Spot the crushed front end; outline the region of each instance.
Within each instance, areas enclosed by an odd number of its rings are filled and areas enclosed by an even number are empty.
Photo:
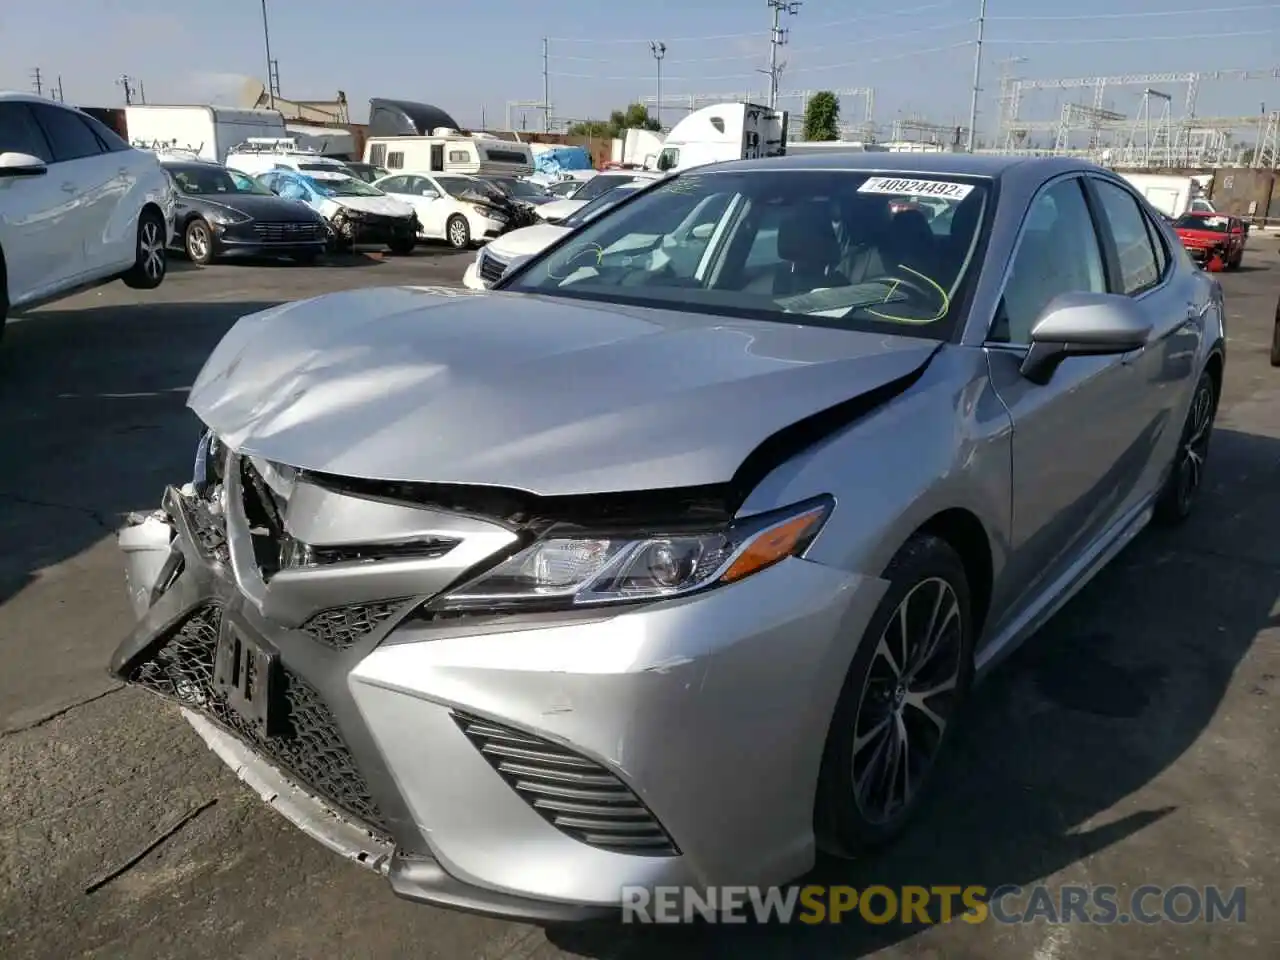
[[[423,496],[395,485],[317,476],[227,449],[207,434],[199,446],[193,482],[166,490],[160,512],[133,520],[120,537],[139,625],[112,656],[112,673],[177,705],[207,744],[275,809],[329,848],[384,875],[397,895],[422,902],[534,921],[578,920],[616,914],[624,886],[788,881],[812,865],[812,788],[844,654],[834,638],[862,628],[880,594],[856,576],[798,558],[831,507],[809,503],[778,518],[745,521],[740,533],[787,550],[744,582],[658,602],[596,610],[504,603],[513,581],[502,572],[542,543],[551,551],[541,568],[561,577],[590,561],[596,540],[550,540],[526,508],[476,487],[465,502]],[[709,575],[756,554],[715,533],[615,544],[656,543],[669,554],[681,543],[710,544],[699,573],[675,557],[673,569],[686,578]],[[683,527],[716,525],[686,503]],[[788,664],[788,681],[778,683],[778,656]]]

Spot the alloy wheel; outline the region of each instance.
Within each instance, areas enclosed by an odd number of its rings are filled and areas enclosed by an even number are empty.
[[[210,240],[207,229],[202,224],[194,224],[189,229],[187,243],[189,256],[194,260],[202,262],[208,257]]]
[[[162,237],[160,228],[154,220],[148,220],[142,224],[140,234],[139,245],[143,269],[148,278],[154,281],[159,280],[164,274],[164,241]]]
[[[450,239],[451,243],[456,247],[461,247],[465,245],[467,241],[467,229],[463,221],[455,219],[449,225]]]
[[[1180,507],[1187,510],[1201,487],[1212,427],[1214,408],[1214,389],[1210,382],[1202,380],[1193,399],[1188,419],[1187,432],[1182,444],[1178,467],[1178,498]]]
[[[854,799],[863,817],[871,823],[884,824],[899,816],[913,801],[933,764],[959,699],[964,650],[963,624],[959,599],[949,581],[935,577],[922,580],[901,601],[881,634],[863,685],[855,720],[852,769]]]

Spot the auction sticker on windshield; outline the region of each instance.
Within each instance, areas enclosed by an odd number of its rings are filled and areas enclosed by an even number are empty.
[[[959,201],[968,195],[973,189],[972,185],[954,182],[902,178],[898,177],[870,177],[858,189],[859,193],[930,196]]]

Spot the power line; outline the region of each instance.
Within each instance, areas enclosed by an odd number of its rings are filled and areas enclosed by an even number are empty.
[[[1006,45],[1033,45],[1042,44],[1065,45],[1078,45],[1112,43],[1190,42],[1208,39],[1218,39],[1252,37],[1259,37],[1259,31],[1246,31],[1158,36],[1089,38],[1053,39],[988,39],[983,42]]]
[[[1057,15],[1003,16],[987,17],[988,22],[1073,22],[1093,20],[1110,20],[1152,18],[1163,18],[1183,15],[1198,16],[1204,13],[1203,9],[1184,9],[1174,10],[1150,11],[1123,13],[1109,13]],[[1263,11],[1280,9],[1280,3],[1228,7],[1213,7],[1213,14]]]
[[[970,18],[921,27],[913,30],[842,42],[803,48],[792,55],[805,55],[815,51],[864,45],[872,45],[895,40],[916,37],[923,33],[972,27],[975,21]],[[760,52],[736,55],[666,61],[669,66],[688,64],[747,60],[759,58]],[[618,58],[585,57],[557,55],[556,59],[578,62],[616,63]]]
[[[853,17],[813,24],[812,28],[820,30],[830,27],[853,24],[862,24],[868,21],[916,14],[955,5],[958,0],[943,0],[889,13],[869,13]],[[551,41],[563,43],[614,44],[646,44],[650,41],[646,38],[616,39],[549,37]],[[668,42],[688,42],[693,43],[705,41],[759,37],[763,34],[762,30],[740,33],[708,35],[693,37],[677,37]]]
[[[906,51],[898,54],[875,58],[861,58],[857,60],[811,67],[803,67],[788,73],[811,72],[862,66],[894,61],[911,57],[942,52],[972,46],[973,40],[959,42],[930,48]],[[592,80],[608,82],[624,82],[647,81],[649,77],[625,76],[600,76],[589,74],[573,74],[551,73],[558,78]],[[725,80],[753,79],[756,74],[735,74],[731,75],[692,77],[666,77],[667,80],[673,80],[693,82],[705,82]]]

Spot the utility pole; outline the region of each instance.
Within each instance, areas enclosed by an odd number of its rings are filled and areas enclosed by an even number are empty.
[[[35,67],[32,72],[33,89],[38,96],[43,96],[43,84],[41,70],[39,67]]]
[[[63,90],[62,78],[59,74],[57,78],[56,95],[56,99],[60,102],[65,102]]]
[[[128,76],[123,74],[117,79],[116,83],[123,88],[124,96],[126,105],[133,105],[133,79]]]
[[[661,64],[667,49],[665,43],[651,40],[650,45],[651,53],[657,63],[656,85],[655,118],[661,127],[662,88],[661,77]]]
[[[261,4],[266,58],[267,72],[266,78],[270,109],[275,109],[275,93],[273,79],[273,63],[270,47],[267,8],[267,0],[262,0]]]
[[[543,133],[550,133],[551,127],[549,90],[549,38],[543,37],[543,105],[544,128]]]
[[[967,150],[972,154],[975,144],[975,130],[977,118],[980,89],[981,62],[984,33],[986,8],[987,4],[986,0],[980,0],[979,16],[977,22],[977,33],[974,62],[972,95],[967,142]]]
[[[769,107],[776,110],[776,105],[781,68],[778,63],[778,48],[787,42],[789,30],[780,28],[781,14],[796,15],[803,0],[767,0],[773,15],[770,48],[770,63],[768,73],[770,85],[769,90]]]

